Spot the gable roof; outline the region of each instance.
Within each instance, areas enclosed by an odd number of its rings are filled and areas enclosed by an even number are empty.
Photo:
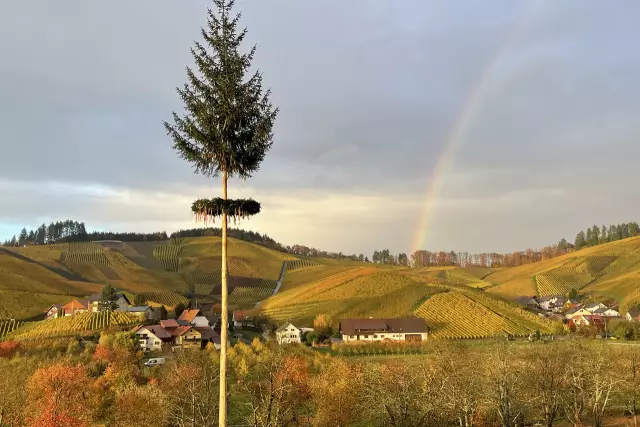
[[[295,328],[299,331],[300,331],[300,328],[296,327],[296,326],[289,322],[287,322],[279,327],[276,331],[276,332],[280,332],[284,331],[291,326]]]
[[[132,330],[133,333],[137,333],[142,330],[145,329],[149,331],[159,339],[169,339],[172,335],[160,325],[139,325]]]
[[[102,298],[101,294],[95,293],[97,294],[92,294],[87,297],[88,302],[99,302]],[[116,297],[117,299],[124,298],[129,306],[131,303],[128,298],[124,293],[116,293]]]
[[[46,311],[45,309],[45,313],[47,313],[53,309],[54,308],[58,311],[64,306],[61,304],[52,304]]]
[[[184,310],[178,318],[178,320],[182,320],[190,323],[197,317],[202,315],[202,314],[200,309],[187,309],[189,310]]]
[[[167,320],[162,320],[160,321],[160,325],[165,328],[176,327],[180,326],[176,321],[175,319],[165,319]]]
[[[377,332],[400,333],[425,333],[429,331],[424,319],[417,317],[403,317],[401,318],[375,319],[343,319],[340,323],[340,329],[344,335],[355,335],[359,333],[372,333]]]
[[[234,311],[233,314],[234,321],[239,322],[241,322],[247,320],[248,318],[245,311]]]
[[[190,325],[186,325],[188,326],[180,326],[170,331],[171,335],[174,336],[181,336],[192,330],[198,332],[201,336],[201,332],[192,326]]]
[[[88,309],[88,301],[84,299],[76,299],[69,302],[62,306],[62,307],[65,311],[69,310]]]
[[[636,317],[640,316],[640,307],[630,307],[628,311],[628,315],[629,315],[633,318],[638,318]]]
[[[220,338],[218,333],[213,329],[208,327],[195,327],[194,329],[201,333],[202,340],[203,339],[215,339],[216,337]]]

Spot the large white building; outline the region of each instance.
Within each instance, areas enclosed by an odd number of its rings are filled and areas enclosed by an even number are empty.
[[[383,341],[411,341],[418,342],[427,340],[428,336],[428,328],[423,318],[416,317],[406,317],[402,318],[374,319],[373,318],[363,319],[343,319],[340,323],[340,328],[343,342],[364,341],[364,342]]]

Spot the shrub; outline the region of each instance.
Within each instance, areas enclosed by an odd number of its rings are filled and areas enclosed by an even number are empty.
[[[20,344],[16,341],[7,341],[3,342],[0,342],[0,358],[9,358],[13,357],[20,347]]]

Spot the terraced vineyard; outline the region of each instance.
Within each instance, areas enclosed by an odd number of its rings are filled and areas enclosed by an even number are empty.
[[[138,266],[123,255],[115,251],[105,250],[105,256],[107,257],[109,265],[121,278],[131,278],[131,274],[130,270],[133,269],[138,268]]]
[[[23,326],[25,322],[19,321],[18,321],[11,319],[13,320],[0,321],[0,339],[1,339],[6,335]]]
[[[180,254],[183,248],[182,240],[174,240],[169,244],[162,245],[158,245],[153,248],[153,257],[161,262],[166,270],[175,272],[178,271],[179,265],[179,260]]]
[[[502,336],[507,333],[518,336],[526,335],[532,331],[498,314],[460,292],[451,291],[433,295],[415,311],[417,316],[424,318],[431,331],[432,338],[469,339]]]
[[[286,271],[292,271],[304,268],[316,266],[319,264],[309,260],[297,259],[293,260],[285,261],[286,265]]]
[[[40,262],[55,261],[59,261],[61,256],[61,251],[55,250],[50,246],[42,245],[32,245],[34,246],[23,247],[19,247],[11,248],[12,251],[29,258]]]
[[[564,295],[568,293],[573,289],[580,290],[594,280],[593,276],[586,272],[581,272],[574,268],[560,267],[545,273],[539,274],[535,276],[539,296],[556,295]]]
[[[80,262],[73,262],[65,261],[64,265],[74,272],[85,278],[89,279],[94,282],[103,283],[107,282],[107,278],[97,266],[97,264],[88,263]]]
[[[257,287],[245,287],[239,286],[235,287],[229,296],[229,304],[235,309],[245,309],[252,308],[255,304],[255,303],[272,295],[275,287],[275,283],[270,283],[263,286]]]
[[[54,337],[65,336],[89,333],[115,326],[124,326],[136,324],[140,320],[134,315],[121,312],[102,312],[100,313],[82,313],[67,317],[28,323],[6,335],[7,338],[26,339],[45,337]]]
[[[173,307],[179,303],[188,304],[188,299],[182,295],[172,292],[143,292],[139,294],[145,299],[143,300],[167,307]]]
[[[589,274],[596,277],[601,276],[606,268],[610,266],[618,257],[614,255],[601,255],[599,256],[590,256],[584,259],[582,263],[576,267],[578,271]]]
[[[77,252],[62,252],[61,254],[60,261],[64,263],[80,263],[103,264],[108,264],[108,260],[103,252],[99,253]]]

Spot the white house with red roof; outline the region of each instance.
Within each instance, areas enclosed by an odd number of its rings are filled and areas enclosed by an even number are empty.
[[[200,309],[189,309],[183,311],[178,318],[177,321],[179,324],[183,324],[183,322],[192,326],[199,327],[210,327],[209,321]]]

